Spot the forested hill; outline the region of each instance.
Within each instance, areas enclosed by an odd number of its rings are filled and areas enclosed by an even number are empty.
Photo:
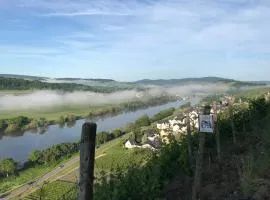
[[[0,74],[0,77],[7,78],[15,78],[19,79],[32,80],[44,80],[48,78],[44,77],[36,76],[23,75],[7,74]]]
[[[55,80],[64,81],[94,81],[103,83],[112,82],[116,82],[115,80],[111,79],[90,79],[76,78],[58,78]]]
[[[228,79],[216,77],[204,77],[202,78],[193,78],[175,79],[161,79],[155,80],[145,79],[137,81],[135,82],[138,84],[157,85],[176,85],[195,84],[200,84],[205,83],[203,84],[212,83],[221,83],[230,84],[235,87],[250,86],[265,85],[265,83],[255,82],[244,82],[231,79]]]
[[[82,85],[84,84],[68,83],[50,83],[44,82],[37,80],[31,80],[33,81],[23,79],[15,78],[8,78],[0,77],[0,90],[53,90],[74,91],[87,91],[105,93],[110,93],[121,90],[123,90],[126,88],[112,87],[92,86]]]

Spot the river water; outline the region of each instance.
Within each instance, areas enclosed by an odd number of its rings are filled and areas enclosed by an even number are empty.
[[[79,140],[81,135],[81,128],[86,119],[75,121],[77,122],[71,126],[58,127],[60,125],[53,125],[49,126],[47,130],[40,133],[28,131],[10,136],[6,136],[0,135],[0,159],[8,158],[12,158],[22,163],[26,161],[29,154],[34,150],[40,150],[45,149],[55,144],[63,143],[68,142],[74,142]],[[158,106],[142,109],[132,112],[123,113],[118,115],[96,120],[98,132],[111,130],[122,127],[134,121],[141,116],[146,114],[151,117],[161,111],[173,107],[178,108],[182,105],[188,101],[177,101]],[[199,99],[193,99],[191,104],[197,103]]]

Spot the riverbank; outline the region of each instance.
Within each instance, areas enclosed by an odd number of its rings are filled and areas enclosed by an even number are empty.
[[[70,151],[72,150],[66,148],[62,148],[63,144],[58,145],[42,151],[35,151],[36,153],[32,152],[32,157],[28,163],[29,167],[17,172],[17,174],[9,177],[4,177],[0,178],[0,193],[6,193],[10,190],[14,189],[17,187],[37,180],[52,170],[56,167],[60,165],[64,166],[66,162],[75,159],[76,161],[72,166],[64,171],[69,171],[75,167],[75,169],[78,165],[78,159],[76,159],[78,156],[78,143],[72,143],[76,145],[75,146],[74,153],[67,155],[62,155],[64,156],[57,161],[56,157],[62,154],[58,152],[61,148]],[[99,173],[105,170],[109,170],[114,164],[119,164],[121,160],[123,166],[127,163],[129,163],[135,160],[141,161],[144,160],[143,154],[138,154],[133,151],[125,151],[123,148],[123,141],[127,139],[130,135],[130,133],[121,132],[124,133],[119,135],[113,139],[108,140],[103,144],[99,144],[99,146],[96,150],[96,156],[104,155],[105,159],[99,160],[96,165],[96,172]],[[41,160],[48,164],[39,164]],[[160,116],[158,113],[156,116]],[[167,117],[164,114],[163,117]],[[44,156],[46,153],[46,158]],[[45,161],[44,159],[49,159]],[[99,135],[98,133],[97,139]]]
[[[32,152],[26,164],[26,168],[20,171],[16,172],[18,174],[5,178],[0,178],[0,193],[4,193],[13,188],[13,189],[20,185],[25,184],[31,181],[35,180],[44,175],[53,169],[58,165],[63,164],[65,161],[74,159],[78,155],[79,147],[79,143],[74,143],[70,144],[60,144],[44,150],[42,151],[36,151]],[[96,165],[96,172],[98,173],[109,170],[112,166],[116,164],[122,167],[129,163],[133,162],[135,160],[139,162],[144,160],[144,154],[138,154],[134,151],[126,151],[123,147],[123,141],[127,139],[133,131],[139,128],[142,122],[142,117],[137,119],[134,123],[126,128],[131,132],[127,133],[123,131],[119,134],[115,134],[114,135],[115,131],[106,134],[113,136],[103,141],[98,143],[99,139],[100,134],[97,135],[97,144],[99,147],[96,151],[96,156],[103,155],[105,158],[98,161]],[[167,117],[174,113],[175,109],[169,109],[167,110],[163,110],[153,116],[154,117],[148,120],[153,123]],[[75,162],[76,166],[79,164]]]
[[[94,118],[120,114],[120,113],[125,112],[133,111],[144,108],[160,105],[177,100],[177,97],[167,96],[161,96],[157,97],[154,97],[143,100],[135,100],[119,104],[111,104],[95,106],[69,106],[55,107],[47,109],[22,111],[1,111],[0,116],[0,132],[3,132],[5,134],[11,134],[17,132],[31,130],[35,130],[41,128],[46,128],[47,126],[56,124],[63,125],[67,123],[71,123],[79,119],[88,118],[92,119]]]

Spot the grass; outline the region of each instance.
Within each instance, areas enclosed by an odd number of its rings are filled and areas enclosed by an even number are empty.
[[[36,178],[45,174],[52,170],[55,166],[53,165],[48,166],[46,165],[47,166],[42,166],[30,168],[20,173],[19,176],[12,176],[8,178],[0,179],[0,193],[3,193],[14,188],[18,186],[26,183],[31,180],[36,179]]]
[[[52,107],[45,109],[33,109],[17,111],[18,110],[10,110],[4,111],[6,110],[1,111],[0,115],[0,119],[4,119],[13,118],[20,116],[26,116],[26,117],[38,119],[43,117],[50,121],[54,121],[59,119],[61,115],[62,116],[66,116],[69,114],[73,114],[77,116],[84,117],[88,115],[90,111],[98,112],[107,109],[111,107],[111,105],[90,106],[83,105],[81,106],[77,105],[79,106],[68,106]]]
[[[117,166],[121,167],[127,167],[133,163],[143,163],[147,156],[148,150],[126,150],[123,146],[123,140],[128,138],[129,134],[126,135],[106,143],[99,148],[96,152],[96,156],[103,156],[95,160],[95,176],[97,177],[100,172],[109,172],[112,168],[116,168]],[[66,172],[74,170],[73,172],[68,174],[60,180],[63,181],[56,181],[48,184],[45,188],[46,199],[54,200],[63,199],[63,196],[67,191],[66,187],[70,189],[73,185],[73,191],[69,199],[76,199],[72,195],[76,191],[74,187],[74,179],[77,175],[77,170],[79,163],[75,164],[65,171]],[[40,191],[36,191],[36,192],[26,197],[25,199],[36,199],[40,196]]]
[[[255,98],[264,94],[270,91],[270,87],[260,87],[258,88],[254,88],[239,92],[239,93],[235,96],[240,97]]]
[[[44,175],[52,170],[56,167],[61,163],[65,163],[68,158],[67,158],[58,162],[48,165],[44,165],[28,168],[27,169],[20,172],[18,176],[11,176],[7,178],[0,178],[0,193],[4,193],[15,188],[28,182],[36,179],[39,177]],[[78,153],[76,153],[73,157],[78,155]]]
[[[0,90],[0,95],[4,95],[8,94],[15,95],[28,94],[32,92],[34,92],[34,90]]]

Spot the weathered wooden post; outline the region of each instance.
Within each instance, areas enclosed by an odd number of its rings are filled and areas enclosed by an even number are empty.
[[[90,123],[88,122],[83,124],[82,131],[80,146],[80,174],[79,187],[79,191],[78,200],[93,200],[93,194],[94,174],[94,169],[95,151],[95,147],[96,137],[97,125],[94,123]]]
[[[194,180],[194,184],[192,190],[192,200],[197,200],[197,197],[199,192],[201,188],[201,182],[203,163],[204,150],[205,142],[205,134],[204,132],[200,132],[199,135],[199,146],[196,159],[196,168]],[[203,114],[206,115],[210,115],[211,106],[207,105],[204,107]]]

